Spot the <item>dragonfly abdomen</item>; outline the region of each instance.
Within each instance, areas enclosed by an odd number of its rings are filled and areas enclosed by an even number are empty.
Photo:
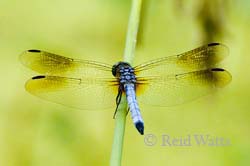
[[[135,92],[135,88],[134,86],[136,85],[129,83],[131,84],[124,84],[124,88],[126,95],[127,100],[129,107],[129,111],[130,109],[132,119],[135,126],[140,133],[141,134],[143,135],[144,133],[144,124],[140,111],[136,98]]]
[[[112,73],[119,81],[120,86],[119,88],[119,92],[117,98],[117,106],[119,105],[121,93],[124,91],[126,95],[127,100],[132,119],[135,126],[139,132],[139,133],[143,135],[144,133],[144,124],[140,111],[136,98],[135,89],[136,81],[136,77],[134,71],[134,69],[128,63],[124,62],[119,62],[115,64],[112,69]]]

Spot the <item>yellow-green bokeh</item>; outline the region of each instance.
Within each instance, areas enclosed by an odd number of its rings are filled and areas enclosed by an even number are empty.
[[[130,1],[122,0],[75,0],[71,1],[27,0],[23,1],[3,0],[0,3],[0,88],[0,166],[56,166],[108,165],[112,145],[114,122],[112,118],[114,109],[102,111],[85,111],[72,109],[42,100],[26,92],[24,88],[25,81],[37,74],[21,65],[18,57],[23,51],[29,49],[40,49],[70,57],[98,61],[112,64],[122,59],[130,7]],[[221,66],[232,73],[232,82],[217,93],[177,107],[163,108],[141,106],[142,114],[145,121],[145,134],[154,134],[158,138],[155,146],[147,146],[144,142],[144,136],[139,135],[135,129],[129,116],[127,120],[122,165],[211,165],[215,166],[228,165],[249,165],[250,133],[250,108],[249,104],[250,90],[250,78],[248,73],[250,69],[250,53],[249,49],[250,37],[250,4],[247,0],[235,1],[228,0],[204,1],[190,0],[186,1],[154,0],[146,0],[143,9],[143,17],[134,64],[138,64],[152,59],[181,53],[197,47],[208,42],[220,42],[226,44],[230,50],[230,55],[223,62]],[[201,134],[229,138],[231,146],[219,147],[200,146],[182,147],[178,146],[172,147],[161,146],[161,140],[164,133],[174,137],[184,137],[188,135]]]

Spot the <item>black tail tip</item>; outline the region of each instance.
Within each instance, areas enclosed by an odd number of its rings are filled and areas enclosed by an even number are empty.
[[[144,135],[144,126],[143,122],[137,122],[135,125],[138,131],[141,135]]]

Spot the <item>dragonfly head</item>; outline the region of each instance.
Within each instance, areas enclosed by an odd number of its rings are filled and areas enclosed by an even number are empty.
[[[117,63],[113,65],[112,70],[112,72],[113,76],[118,77],[119,77],[120,73],[120,70],[123,68],[128,68],[126,67],[132,68],[130,64],[126,62],[117,62]]]

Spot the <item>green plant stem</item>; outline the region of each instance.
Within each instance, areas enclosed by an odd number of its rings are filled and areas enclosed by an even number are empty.
[[[127,104],[125,95],[123,95],[116,114],[115,123],[114,139],[112,147],[111,157],[110,162],[110,166],[119,166],[121,165],[122,153],[124,136],[126,120],[127,110]],[[132,0],[132,4],[129,21],[126,39],[126,43],[124,53],[124,61],[125,61],[131,64],[134,58],[135,51],[136,45],[138,28],[139,28],[140,15],[142,0]]]
[[[126,43],[124,53],[124,60],[125,62],[129,62],[130,64],[133,62],[135,51],[137,39],[138,28],[139,28],[140,17],[142,2],[142,0],[132,0],[132,4],[130,16],[128,26],[127,34],[126,39]]]

